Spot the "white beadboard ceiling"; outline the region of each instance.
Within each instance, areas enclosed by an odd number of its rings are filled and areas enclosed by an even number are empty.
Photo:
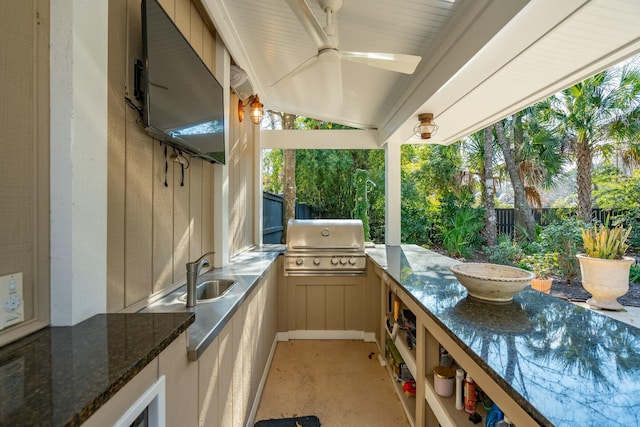
[[[334,17],[341,49],[347,51],[398,53],[423,56],[412,76],[343,61],[338,64],[321,63],[289,79],[272,84],[318,52],[317,48],[284,0],[202,0],[234,61],[247,72],[254,89],[267,108],[377,131],[377,144],[421,142],[413,135],[418,113],[432,112],[440,129],[429,142],[449,144],[565,87],[583,79],[640,51],[640,0],[345,0],[342,8]],[[319,23],[324,27],[325,17],[316,0],[306,0]]]

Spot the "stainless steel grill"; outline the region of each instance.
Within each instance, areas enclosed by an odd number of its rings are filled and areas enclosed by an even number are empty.
[[[361,275],[365,273],[366,261],[363,224],[361,220],[337,220],[323,219],[321,220],[290,220],[288,224],[284,271],[284,275]]]

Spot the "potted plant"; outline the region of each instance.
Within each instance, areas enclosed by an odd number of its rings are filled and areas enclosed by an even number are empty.
[[[582,276],[582,286],[593,296],[586,302],[591,306],[611,310],[624,310],[623,306],[616,299],[628,292],[630,266],[635,262],[633,258],[624,256],[629,246],[626,242],[631,230],[630,226],[626,231],[622,225],[611,228],[609,226],[609,217],[605,223],[581,230],[585,253],[577,255],[580,265]]]
[[[538,253],[527,257],[526,262],[527,269],[529,269],[535,274],[535,278],[530,282],[533,289],[549,294],[550,294],[553,279],[550,277],[554,272],[557,265],[556,260],[557,256],[553,253]]]

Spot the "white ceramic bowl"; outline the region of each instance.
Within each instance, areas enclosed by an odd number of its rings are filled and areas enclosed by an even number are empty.
[[[507,302],[512,300],[513,296],[529,285],[531,281],[535,276],[533,273],[519,268],[509,266],[487,263],[462,263],[450,266],[450,270],[454,273],[459,282],[468,290],[469,295],[479,299],[496,302]]]

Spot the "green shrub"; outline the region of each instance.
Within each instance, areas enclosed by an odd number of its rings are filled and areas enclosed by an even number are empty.
[[[484,248],[488,258],[489,262],[497,264],[517,266],[522,266],[521,262],[524,259],[525,255],[522,245],[512,241],[509,235],[505,234],[498,235],[498,241],[496,246]]]
[[[629,280],[631,284],[632,283],[640,284],[640,265],[636,264],[632,264],[631,266],[630,272],[630,276]]]
[[[535,274],[537,279],[547,279],[557,271],[557,262],[558,254],[554,252],[548,252],[546,253],[537,253],[530,255],[528,255],[523,259],[521,268],[531,271]]]
[[[581,229],[583,244],[587,256],[594,258],[617,260],[622,259],[626,252],[629,246],[626,242],[631,231],[630,227],[626,229],[621,224],[614,227],[609,227],[609,217],[607,216],[605,223],[597,225],[595,224],[591,227]]]
[[[468,207],[464,207],[456,211],[453,217],[444,226],[442,242],[444,247],[448,254],[452,256],[468,258],[481,242],[481,237],[480,232],[484,227],[484,216],[482,210]]]
[[[579,274],[579,264],[575,254],[581,252],[582,244],[581,228],[586,227],[583,221],[570,217],[550,224],[543,228],[539,237],[539,244],[540,248],[543,253],[556,253],[557,257],[556,261],[558,274],[566,278],[567,283],[571,283]]]

